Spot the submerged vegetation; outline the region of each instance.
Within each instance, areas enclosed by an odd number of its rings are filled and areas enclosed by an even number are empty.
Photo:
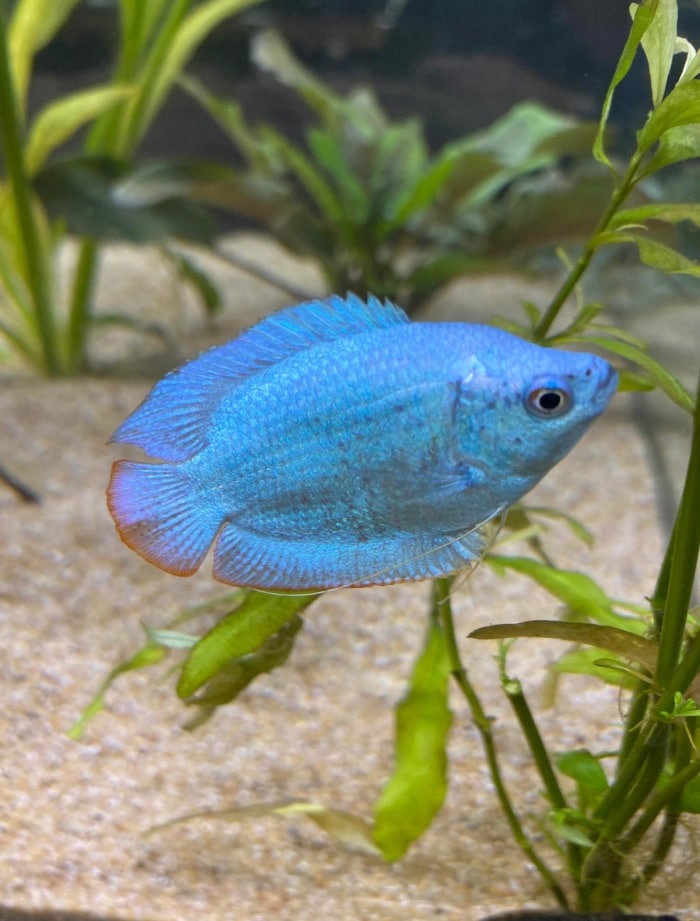
[[[0,130],[6,175],[0,187],[0,360],[17,356],[43,373],[53,376],[85,370],[87,363],[87,338],[93,322],[92,301],[98,262],[98,244],[90,226],[84,229],[74,270],[67,281],[68,293],[64,297],[56,266],[59,247],[66,238],[66,221],[47,212],[36,189],[45,170],[52,174],[48,161],[51,154],[81,129],[90,126],[84,144],[86,153],[110,161],[116,169],[133,155],[183,69],[203,39],[220,22],[260,0],[208,0],[202,4],[186,0],[122,0],[119,4],[119,45],[112,82],[74,93],[47,104],[28,125],[27,96],[35,55],[51,41],[80,0],[18,0],[8,24],[0,15]],[[208,239],[202,216],[179,207],[175,216],[166,209],[160,220],[171,230],[176,217],[189,228],[194,222],[200,238]],[[132,214],[132,225],[145,224],[146,214]],[[126,322],[123,317],[101,317],[100,322]],[[64,197],[71,198],[71,188],[61,185]],[[199,274],[190,271],[185,277],[196,282]],[[83,199],[83,214],[89,213],[94,201],[86,208]]]
[[[199,165],[176,175],[173,167],[119,174],[124,199],[145,208],[166,206],[183,193],[207,201],[216,189],[228,191],[230,205],[256,217],[298,251],[316,255],[331,285],[405,296],[415,305],[447,279],[498,253],[497,215],[521,178],[554,165],[563,153],[579,153],[587,135],[610,192],[557,294],[547,306],[526,305],[522,325],[509,327],[528,339],[547,345],[575,344],[602,349],[624,363],[626,389],[656,387],[693,419],[688,465],[674,525],[651,597],[619,601],[585,573],[557,568],[542,539],[542,519],[557,514],[585,541],[586,529],[556,511],[517,507],[508,515],[508,541],[520,537],[523,555],[508,555],[497,542],[484,559],[496,572],[524,574],[563,606],[562,620],[493,625],[473,632],[474,640],[498,640],[501,683],[546,794],[538,827],[547,829],[544,847],[507,791],[498,749],[498,734],[461,658],[450,603],[450,578],[435,581],[424,640],[396,715],[395,767],[369,819],[308,803],[228,809],[226,815],[305,814],[340,840],[353,840],[393,861],[426,831],[443,803],[449,780],[446,746],[455,719],[448,696],[454,683],[483,739],[486,764],[515,843],[539,872],[554,900],[564,907],[591,910],[629,907],[664,869],[681,822],[700,811],[700,631],[690,606],[700,541],[700,402],[627,331],[599,323],[600,306],[573,298],[594,256],[604,247],[634,245],[643,263],[666,272],[700,275],[700,266],[651,234],[650,227],[687,221],[700,226],[700,203],[634,200],[641,183],[668,167],[700,156],[700,54],[678,33],[676,0],[646,0],[634,8],[631,30],[606,96],[594,138],[586,128],[534,107],[517,109],[490,130],[456,143],[430,158],[415,121],[391,126],[368,91],[341,99],[300,68],[275,36],[260,39],[258,61],[302,94],[320,122],[308,134],[308,153],[265,126],[250,129],[234,104],[218,100],[190,79],[186,85],[225,127],[248,162],[246,170],[211,172]],[[8,36],[1,34],[0,123],[10,184],[3,188],[0,276],[5,290],[0,331],[15,350],[50,374],[82,367],[97,244],[83,240],[65,318],[55,303],[53,258],[63,223],[48,219],[30,182],[68,130],[95,119],[86,150],[117,162],[129,158],[196,43],[215,22],[249,3],[203,2],[186,14],[187,3],[122,2],[122,44],[116,84],[55,104],[36,118],[25,143],[23,101],[33,53],[60,26],[74,4],[20,0]],[[314,596],[277,596],[241,590],[219,600],[215,609],[186,611],[165,629],[149,628],[145,646],[113,671],[72,732],[77,737],[104,704],[105,695],[118,675],[177,657],[177,694],[194,708],[193,729],[236,698],[248,684],[287,661]],[[508,648],[517,637],[553,637],[580,647],[562,660],[561,667],[587,671],[622,688],[625,717],[620,746],[613,759],[595,747],[552,755],[518,679],[509,673]],[[645,55],[650,77],[651,108],[629,160],[621,163],[606,150],[605,131],[615,91],[640,53]],[[205,613],[218,619],[204,636],[185,628]],[[674,54],[684,55],[685,66],[675,82],[669,80]],[[44,9],[43,28],[21,15],[31,7]]]

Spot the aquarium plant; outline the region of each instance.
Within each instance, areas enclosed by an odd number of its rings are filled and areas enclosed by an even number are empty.
[[[540,528],[545,517],[559,514],[582,539],[589,539],[584,527],[555,509],[513,508],[504,531],[483,560],[498,572],[528,577],[563,605],[562,619],[493,625],[473,631],[473,641],[498,640],[501,684],[542,782],[544,808],[537,827],[547,829],[545,845],[533,831],[507,789],[498,748],[498,733],[462,659],[451,607],[451,579],[436,579],[427,616],[425,640],[396,713],[395,767],[370,817],[351,816],[342,810],[311,803],[257,805],[220,813],[227,819],[263,814],[306,815],[338,839],[358,843],[390,860],[398,859],[425,832],[443,803],[449,777],[445,745],[455,718],[449,703],[449,685],[455,683],[480,733],[493,786],[516,845],[541,876],[553,900],[564,908],[586,911],[628,908],[667,866],[680,824],[700,811],[700,630],[690,602],[700,546],[700,401],[651,356],[645,345],[619,329],[599,323],[600,306],[570,298],[596,254],[605,247],[633,244],[643,262],[662,271],[700,275],[700,266],[651,234],[651,225],[687,221],[700,224],[700,204],[662,202],[628,205],[636,186],[665,168],[700,155],[700,53],[677,33],[677,0],[647,0],[632,7],[631,29],[606,96],[593,148],[594,159],[612,173],[613,193],[554,298],[546,306],[526,305],[526,319],[515,331],[537,343],[594,346],[619,360],[623,388],[644,390],[655,386],[693,419],[687,469],[674,523],[652,592],[640,585],[639,597],[624,601],[613,598],[589,574],[557,567]],[[189,726],[200,724],[262,674],[285,663],[314,595],[272,595],[240,590],[218,601],[218,609],[187,611],[165,629],[149,627],[147,645],[113,671],[73,731],[75,736],[104,704],[105,693],[117,675],[179,653],[177,694],[195,710]],[[620,744],[613,757],[595,747],[552,754],[519,681],[509,670],[508,653],[513,640],[551,637],[575,644],[578,652],[565,655],[561,667],[586,671],[621,688],[624,718]],[[636,147],[624,164],[610,157],[603,136],[616,90],[640,52],[645,56],[650,78],[651,110],[636,137]],[[184,627],[205,613],[218,619],[203,636]],[[685,63],[679,75],[669,79],[675,54]],[[521,539],[521,554],[510,553],[515,538]]]
[[[35,56],[58,33],[80,0],[18,0],[9,19],[0,15],[0,134],[5,171],[0,193],[0,358],[18,358],[49,375],[72,373],[86,368],[88,331],[96,320],[91,307],[98,260],[98,247],[89,223],[85,226],[75,267],[68,280],[67,294],[63,294],[56,271],[57,250],[66,237],[65,222],[48,214],[35,190],[36,178],[48,169],[51,154],[80,130],[90,125],[84,144],[87,154],[108,158],[114,170],[132,158],[137,147],[194,51],[217,24],[260,0],[208,0],[202,4],[186,0],[122,0],[119,4],[119,43],[112,81],[53,100],[29,120],[26,100]],[[208,239],[208,224],[202,214],[180,206],[173,215],[173,209],[130,214],[132,225],[141,226],[141,239],[147,238],[148,221],[167,231]],[[181,262],[188,281],[199,283],[201,275]],[[71,197],[71,188],[52,177],[65,198]],[[101,318],[101,322],[125,322],[122,317]],[[51,170],[43,181],[50,184]]]
[[[370,87],[360,87],[340,96],[299,62],[279,33],[265,30],[253,38],[252,57],[257,66],[295,93],[307,107],[311,120],[304,132],[304,143],[298,143],[268,123],[250,124],[237,101],[216,96],[191,76],[179,83],[203,105],[233,143],[232,160],[244,162],[243,168],[194,162],[145,164],[125,179],[120,192],[136,205],[181,195],[234,212],[272,233],[289,251],[314,260],[322,270],[328,290],[396,298],[409,313],[456,276],[509,262],[538,245],[579,237],[593,226],[595,215],[609,193],[610,177],[587,158],[596,127],[532,102],[520,103],[489,127],[448,144],[435,154],[430,153],[420,120],[391,121]]]

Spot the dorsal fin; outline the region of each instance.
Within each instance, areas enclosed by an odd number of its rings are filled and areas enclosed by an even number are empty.
[[[111,437],[111,442],[136,445],[154,457],[169,461],[186,461],[205,447],[208,441],[207,430],[211,413],[231,386],[266,367],[277,363],[320,342],[335,340],[377,329],[408,323],[409,319],[401,309],[389,301],[381,302],[371,294],[366,302],[349,292],[345,298],[335,295],[286,308],[264,319],[232,341],[213,348],[165,376]]]

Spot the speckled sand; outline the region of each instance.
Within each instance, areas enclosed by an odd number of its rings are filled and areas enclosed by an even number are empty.
[[[397,866],[345,850],[305,820],[255,819],[238,825],[205,821],[142,837],[148,827],[185,812],[290,798],[311,800],[367,816],[391,768],[392,706],[400,697],[424,628],[426,584],[331,593],[313,605],[289,665],[252,685],[242,698],[193,735],[181,729],[186,713],[161,671],[123,678],[80,743],[65,734],[109,668],[142,641],[141,621],[162,625],[185,606],[223,593],[206,571],[187,581],[164,575],[120,544],[104,505],[104,488],[115,450],[105,446],[106,437],[149,388],[145,378],[49,382],[20,376],[0,379],[0,460],[43,494],[41,506],[25,505],[0,484],[2,548],[0,555],[1,689],[0,917],[22,919],[28,909],[52,909],[122,919],[267,921],[457,918],[472,921],[492,912],[520,907],[552,907],[533,872],[511,842],[480,758],[480,740],[457,694],[451,744],[451,786],[446,806],[425,838]],[[555,528],[556,559],[593,574],[613,596],[641,600],[652,588],[662,542],[645,441],[630,420],[631,399],[621,396],[606,417],[532,495],[532,502],[556,504],[582,519],[597,537],[590,551]],[[187,352],[230,334],[236,326],[285,303],[285,296],[236,272],[228,273],[227,305],[217,330],[205,330],[196,309],[178,294],[155,260],[140,270],[127,249],[111,254],[102,299],[104,309],[118,307],[165,318]],[[618,695],[583,678],[563,679],[557,707],[544,713],[543,725],[554,748],[585,746],[600,750],[615,744]],[[555,613],[553,603],[519,576],[500,580],[481,566],[453,601],[461,638],[479,624]],[[539,787],[497,689],[492,645],[463,640],[464,657],[494,716],[508,779],[525,810],[540,807]],[[494,308],[504,311],[521,297],[542,298],[545,286],[507,277],[457,285],[435,306],[437,311],[480,317]],[[697,859],[685,833],[678,854],[682,872],[667,892],[650,896],[646,908],[679,912],[685,921],[700,918],[700,894],[690,880]],[[547,665],[562,648],[553,643],[521,642],[510,668],[537,700]],[[681,469],[686,431],[671,425],[665,440],[673,469]],[[247,238],[239,243],[284,272],[285,258],[266,245]],[[99,345],[105,357],[146,347],[136,339],[115,337]],[[294,268],[295,283],[321,290],[311,268]]]

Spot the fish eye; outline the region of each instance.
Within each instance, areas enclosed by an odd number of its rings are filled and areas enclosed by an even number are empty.
[[[568,411],[574,401],[571,392],[567,387],[561,385],[549,386],[544,383],[538,383],[528,391],[526,399],[526,408],[534,415],[544,418],[553,418],[561,416]]]

